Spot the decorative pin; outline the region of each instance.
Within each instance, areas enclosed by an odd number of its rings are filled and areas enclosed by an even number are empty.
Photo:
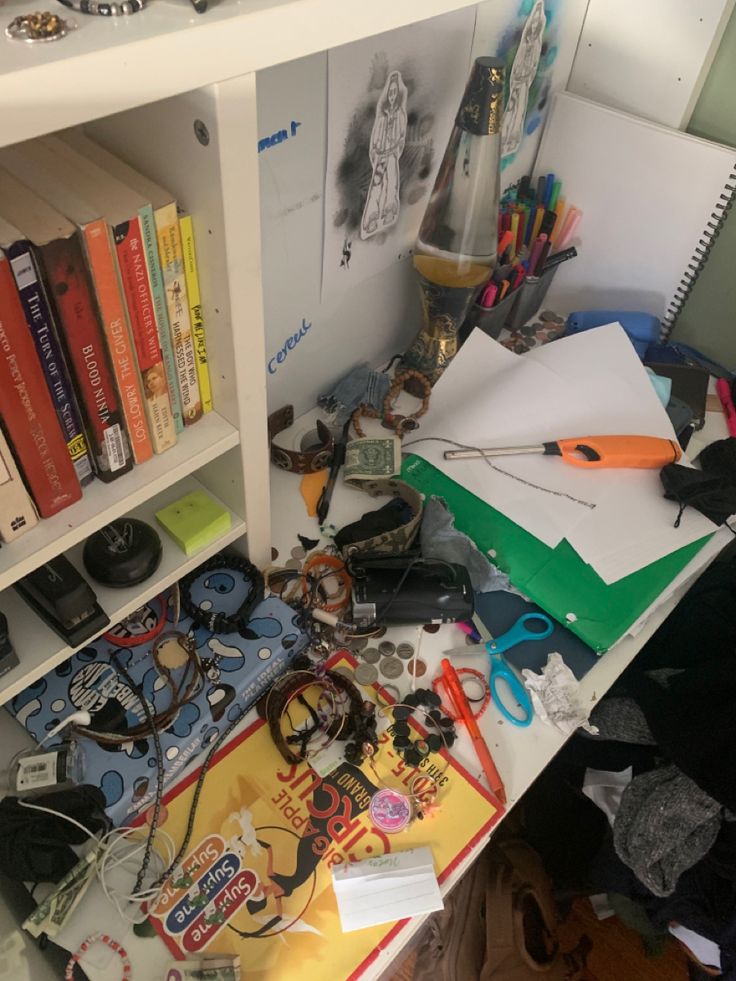
[[[66,21],[55,14],[46,11],[20,15],[13,19],[6,28],[5,33],[8,38],[33,44],[54,41],[61,39],[77,26],[74,21]]]

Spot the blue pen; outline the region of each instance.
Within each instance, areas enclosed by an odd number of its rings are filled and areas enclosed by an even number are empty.
[[[552,194],[555,181],[555,176],[553,172],[546,175],[546,182],[543,201],[543,205],[545,210],[549,209]]]

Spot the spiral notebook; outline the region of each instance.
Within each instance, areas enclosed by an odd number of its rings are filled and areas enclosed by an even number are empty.
[[[568,200],[584,212],[579,231],[579,256],[560,267],[545,300],[545,306],[565,312],[589,309],[644,310],[662,320],[662,337],[667,339],[708,256],[736,194],[736,150],[598,104],[568,93],[557,94],[539,150],[535,170],[537,176],[553,172],[564,181]]]

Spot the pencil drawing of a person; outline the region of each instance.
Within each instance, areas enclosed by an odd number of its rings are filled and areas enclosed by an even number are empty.
[[[546,17],[544,7],[544,0],[537,0],[525,24],[509,77],[509,93],[502,124],[502,156],[517,152],[522,140],[530,90],[536,75],[542,49],[543,37],[546,25]]]
[[[407,118],[406,108],[407,90],[399,71],[391,71],[376,105],[376,116],[371,135],[369,152],[372,169],[372,177],[361,221],[360,236],[364,240],[394,224],[399,216],[400,162],[406,140]]]

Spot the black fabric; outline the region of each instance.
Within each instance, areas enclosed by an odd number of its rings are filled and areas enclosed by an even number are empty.
[[[15,881],[58,882],[78,862],[78,857],[69,845],[80,845],[89,839],[82,831],[62,818],[36,811],[23,807],[15,797],[0,799],[0,873]],[[94,835],[109,829],[110,823],[104,811],[105,799],[103,793],[96,787],[85,785],[70,789],[34,796],[29,803],[50,808],[77,820]]]
[[[697,459],[703,471],[713,474],[720,474],[730,478],[734,482],[736,482],[736,438],[730,437],[713,442],[702,450]]]
[[[711,565],[644,647],[622,678],[622,685],[641,708],[662,755],[675,764],[713,798],[736,813],[736,559]],[[671,669],[667,677],[660,669]]]
[[[687,506],[692,507],[718,525],[723,524],[732,514],[736,513],[736,482],[720,474],[703,473],[692,468],[673,463],[665,465],[660,472],[660,479],[665,492],[664,497],[679,504],[679,511],[674,522],[674,527],[679,527],[683,511]]]
[[[736,824],[724,822],[718,839],[708,855],[682,874],[672,895],[663,899],[653,896],[618,858],[609,837],[592,863],[591,874],[592,889],[598,892],[613,892],[625,896],[638,904],[654,926],[665,930],[671,922],[678,922],[720,946],[724,981],[736,981]]]
[[[335,544],[339,550],[350,544],[362,542],[400,527],[408,522],[413,516],[411,506],[401,498],[396,497],[378,509],[364,514],[359,520],[347,525],[335,534],[334,539]]]

